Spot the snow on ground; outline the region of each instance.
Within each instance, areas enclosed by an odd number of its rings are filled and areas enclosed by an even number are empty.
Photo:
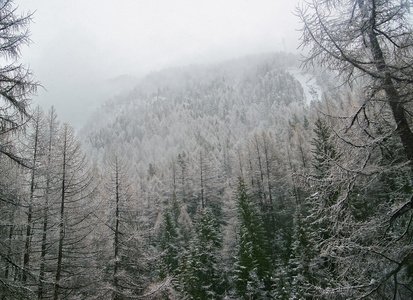
[[[298,68],[293,68],[295,69],[288,69],[288,73],[289,72],[299,81],[303,88],[304,89],[305,101],[307,105],[314,101],[318,101],[321,99],[322,91],[321,87],[317,84],[316,79],[313,74],[310,74],[305,72]]]

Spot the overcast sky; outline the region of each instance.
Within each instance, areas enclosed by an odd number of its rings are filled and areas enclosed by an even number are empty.
[[[35,12],[30,28],[33,44],[22,51],[22,61],[28,64],[47,91],[40,89],[34,104],[40,104],[46,107],[53,104],[64,121],[75,123],[79,121],[76,115],[78,111],[96,101],[97,97],[104,101],[106,96],[95,92],[109,79],[124,75],[141,76],[150,72],[169,67],[196,63],[201,64],[251,54],[274,51],[295,51],[298,44],[298,22],[293,13],[297,1],[284,0],[72,0],[14,0],[22,12]]]

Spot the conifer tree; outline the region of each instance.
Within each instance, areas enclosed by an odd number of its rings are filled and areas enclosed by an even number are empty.
[[[3,140],[3,136],[16,132],[23,128],[26,122],[30,118],[29,107],[30,100],[29,97],[35,93],[38,85],[33,79],[32,75],[30,70],[25,68],[23,64],[18,64],[22,46],[30,44],[29,32],[28,27],[31,21],[32,15],[18,15],[16,6],[12,0],[5,0],[0,3],[0,18],[1,22],[0,33],[1,38],[0,45],[0,56],[2,59],[2,64],[0,67],[0,75],[1,79],[0,86],[0,155],[4,155],[19,164],[29,167],[25,160],[20,157],[14,152],[12,147]]]
[[[31,162],[30,178],[28,183],[29,189],[26,203],[27,207],[27,218],[25,242],[23,265],[23,269],[22,282],[26,282],[28,279],[29,267],[33,250],[32,244],[34,221],[36,219],[35,212],[35,199],[38,193],[40,182],[40,159],[43,153],[45,147],[42,144],[42,137],[44,121],[43,118],[43,113],[39,107],[37,107],[31,119],[30,133],[28,137],[28,144],[26,145],[29,150],[29,153]]]
[[[223,297],[224,290],[224,275],[222,271],[222,266],[219,259],[219,250],[222,244],[220,235],[216,228],[215,220],[210,209],[200,209],[197,214],[194,227],[195,235],[190,244],[189,250],[182,256],[180,264],[180,272],[178,276],[178,286],[181,292],[192,299],[219,299]]]
[[[179,234],[178,221],[180,213],[179,203],[178,203],[175,192],[173,193],[172,200],[170,206],[166,208],[163,218],[163,222],[160,233],[159,240],[159,244],[161,252],[161,257],[160,276],[163,280],[167,275],[171,275],[176,273],[178,268],[178,263],[180,255],[182,250],[180,238]]]
[[[80,143],[77,140],[73,130],[69,125],[64,124],[59,133],[59,137],[57,149],[58,183],[57,189],[59,197],[57,204],[58,212],[55,225],[58,231],[57,236],[56,262],[54,270],[54,278],[53,299],[56,300],[71,293],[79,292],[87,286],[88,270],[88,266],[86,262],[94,255],[88,251],[88,241],[87,237],[92,230],[90,219],[92,209],[90,200],[93,194],[94,188],[94,183],[91,169],[85,155],[81,151]]]
[[[270,298],[271,282],[271,267],[266,238],[261,218],[258,214],[257,207],[252,201],[248,193],[246,185],[242,177],[239,177],[237,188],[237,203],[239,227],[238,238],[238,250],[237,259],[235,267],[235,284],[238,296],[247,299],[261,299]]]
[[[40,243],[39,276],[37,294],[38,299],[43,299],[48,297],[48,289],[46,286],[53,282],[52,275],[50,271],[53,268],[49,267],[51,258],[50,247],[54,242],[50,237],[52,234],[51,229],[55,226],[54,222],[56,212],[54,206],[53,199],[58,197],[58,176],[57,176],[59,167],[56,163],[58,133],[60,129],[60,125],[58,121],[55,109],[52,107],[49,111],[46,119],[45,140],[46,138],[45,144],[44,155],[42,163],[46,171],[43,175],[44,177],[42,187],[42,191],[40,207],[41,210],[40,225],[41,236]]]
[[[289,295],[294,299],[302,299],[310,295],[314,283],[313,276],[311,272],[311,264],[316,254],[315,251],[315,246],[312,237],[313,233],[307,223],[301,211],[301,205],[297,204],[294,216],[294,229],[291,256],[289,262],[289,276],[290,284]]]
[[[318,0],[303,4],[296,11],[303,24],[301,42],[303,47],[309,47],[309,51],[305,60],[305,64],[323,66],[336,71],[343,76],[344,82],[349,83],[363,76],[365,87],[366,100],[355,116],[363,116],[364,108],[371,100],[385,103],[390,109],[391,116],[396,125],[394,132],[400,139],[407,160],[413,161],[413,133],[411,129],[411,92],[413,83],[411,79],[412,75],[412,27],[411,12],[412,2],[404,0],[390,0],[386,1],[368,0],[359,1],[349,0],[332,1]]]
[[[30,258],[30,238],[25,241],[25,250],[13,244],[22,237],[17,238],[16,233],[20,234],[21,230],[17,230],[16,225],[23,221],[16,219],[21,211],[22,189],[21,172],[14,173],[17,167],[6,160],[10,160],[26,168],[30,167],[30,163],[16,151],[16,134],[23,130],[30,117],[29,108],[30,96],[35,93],[37,85],[34,81],[30,70],[18,62],[22,47],[30,43],[29,32],[28,28],[31,21],[31,14],[18,14],[18,9],[12,0],[5,0],[0,3],[0,18],[1,22],[0,31],[0,55],[1,59],[0,74],[0,160],[1,167],[0,190],[0,211],[2,222],[0,237],[0,293],[2,298],[30,298],[34,292],[29,288],[22,286],[20,279],[26,280],[28,274],[27,269]],[[20,253],[25,253],[23,260],[24,267],[23,278],[20,277],[22,269]],[[28,225],[26,231],[30,237],[32,228]],[[18,183],[21,185],[17,188]]]
[[[317,177],[322,178],[326,178],[334,159],[338,156],[335,148],[331,140],[331,131],[327,124],[322,119],[318,118],[315,123],[314,132],[316,136],[313,140],[312,144],[314,148],[312,152],[314,161],[313,165],[317,173]]]
[[[108,224],[111,231],[109,235],[112,239],[113,247],[111,247],[108,261],[106,261],[109,276],[108,280],[113,291],[111,297],[115,300],[123,299],[128,296],[141,294],[144,288],[145,275],[144,277],[145,266],[140,234],[138,229],[137,208],[133,205],[134,195],[132,182],[132,173],[126,159],[126,154],[123,150],[117,149],[110,152],[105,162],[106,166],[105,171],[107,175],[105,183],[110,211]]]

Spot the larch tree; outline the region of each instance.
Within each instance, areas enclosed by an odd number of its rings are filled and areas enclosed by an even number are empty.
[[[38,299],[42,299],[47,298],[52,288],[50,283],[53,282],[53,276],[50,271],[50,265],[52,257],[50,250],[54,240],[50,237],[54,235],[51,229],[55,227],[54,219],[58,212],[54,209],[55,205],[53,200],[58,197],[58,173],[59,167],[56,162],[58,153],[57,151],[60,126],[55,109],[52,106],[46,117],[45,132],[45,145],[44,154],[42,157],[42,163],[44,170],[42,173],[43,179],[41,186],[42,191],[39,205],[41,217],[39,219],[41,234],[40,243],[39,273],[37,295]]]
[[[340,144],[340,158],[336,159],[332,170],[324,174],[334,187],[323,213],[329,212],[331,225],[327,237],[319,246],[323,253],[334,258],[334,275],[330,281],[330,287],[318,285],[318,293],[324,296],[331,295],[358,298],[384,298],[403,299],[412,297],[411,263],[413,256],[413,249],[411,245],[412,223],[412,174],[413,149],[412,114],[413,34],[411,13],[412,1],[352,0],[314,0],[297,9],[297,14],[303,22],[302,35],[302,47],[310,47],[305,64],[310,65],[318,64],[338,72],[347,83],[356,83],[363,91],[362,100],[352,116],[346,118],[347,124],[340,129],[336,127],[333,132]],[[324,167],[319,164],[321,172]]]
[[[108,207],[107,224],[110,231],[108,236],[112,241],[112,245],[106,254],[109,259],[106,259],[107,280],[109,281],[109,288],[110,296],[105,290],[105,297],[109,297],[116,300],[131,297],[135,297],[141,294],[145,288],[147,261],[146,257],[143,252],[143,239],[140,230],[141,223],[138,218],[138,203],[135,196],[136,194],[133,188],[133,173],[127,160],[128,155],[124,149],[119,149],[110,150],[105,161],[105,187]]]
[[[88,283],[88,266],[87,261],[92,258],[93,254],[89,252],[88,235],[94,230],[90,221],[93,209],[91,200],[94,190],[94,183],[92,170],[86,157],[82,152],[80,144],[77,140],[73,129],[65,123],[60,129],[57,150],[58,158],[57,163],[59,167],[58,176],[59,179],[57,188],[59,196],[56,205],[58,208],[58,212],[56,220],[57,231],[56,252],[56,267],[54,270],[54,278],[53,299],[57,300],[71,293],[81,293],[83,289],[87,287]]]
[[[394,131],[399,136],[408,160],[413,161],[413,133],[410,127],[413,83],[413,61],[412,54],[413,46],[412,21],[410,11],[412,5],[411,1],[405,0],[400,1],[368,0],[313,0],[296,9],[297,13],[303,24],[301,41],[303,47],[309,47],[309,52],[304,64],[310,65],[317,64],[339,72],[349,82],[362,76],[369,82],[366,86],[367,101],[362,105],[358,113],[362,114],[369,100],[385,101],[391,110],[395,125]]]
[[[39,201],[35,198],[40,198],[40,189],[42,178],[42,174],[45,170],[41,168],[41,159],[44,154],[45,147],[44,140],[44,125],[45,125],[43,113],[39,106],[37,107],[31,118],[27,135],[27,143],[24,143],[24,147],[29,152],[25,155],[30,161],[30,165],[31,165],[27,183],[28,187],[28,194],[25,203],[27,207],[27,220],[25,238],[25,242],[23,264],[23,269],[22,282],[24,283],[27,281],[30,268],[30,261],[33,250],[32,248],[33,230],[35,220],[38,219],[37,214],[38,210],[36,206]]]
[[[36,91],[38,85],[34,80],[30,70],[23,65],[17,63],[20,56],[21,47],[30,43],[28,27],[31,21],[32,14],[19,15],[17,9],[12,0],[5,0],[0,3],[0,56],[4,65],[0,66],[0,154],[6,156],[20,164],[27,166],[25,160],[19,157],[2,137],[18,130],[22,128],[30,116],[29,111],[29,99]]]
[[[118,152],[114,152],[107,161],[108,182],[106,184],[110,199],[113,200],[113,216],[110,217],[112,221],[109,225],[113,232],[113,251],[112,255],[113,267],[112,281],[113,287],[113,292],[112,299],[120,299],[122,294],[121,275],[121,261],[122,241],[123,237],[121,235],[127,234],[124,231],[125,225],[123,224],[125,221],[123,214],[127,209],[125,205],[129,201],[131,196],[130,191],[130,176],[127,174],[129,169],[126,162]]]
[[[23,285],[21,278],[23,268],[21,264],[23,258],[24,248],[24,234],[28,218],[23,215],[24,209],[23,201],[26,199],[27,193],[21,188],[24,183],[22,176],[21,168],[14,162],[5,156],[0,156],[0,170],[2,175],[0,182],[0,242],[0,295],[2,300],[10,299],[29,298],[33,295],[33,290]]]
[[[224,171],[221,167],[211,151],[206,151],[200,150],[199,170],[200,204],[199,208],[205,209],[207,208],[211,210],[218,224],[223,222],[222,207],[222,200],[225,188],[225,182],[223,179]]]
[[[19,14],[12,0],[5,0],[0,3],[0,56],[2,63],[0,67],[0,157],[2,168],[0,202],[2,213],[8,211],[8,216],[2,219],[2,239],[0,251],[1,269],[1,281],[0,286],[2,297],[28,298],[32,294],[31,290],[20,285],[18,278],[22,270],[19,256],[15,256],[15,251],[25,251],[13,244],[16,240],[16,233],[21,236],[21,230],[16,230],[15,222],[21,208],[21,189],[15,189],[21,178],[16,171],[15,166],[6,160],[10,160],[25,167],[30,167],[30,163],[17,153],[16,141],[13,135],[22,129],[30,116],[29,109],[30,98],[36,91],[38,85],[34,80],[30,70],[18,62],[20,55],[21,48],[30,43],[28,27],[31,21],[32,14]],[[14,178],[14,182],[8,182],[7,177]]]

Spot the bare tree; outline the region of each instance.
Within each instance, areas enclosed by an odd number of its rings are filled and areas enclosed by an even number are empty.
[[[142,250],[143,244],[142,232],[139,227],[140,222],[139,217],[139,204],[134,187],[135,177],[132,169],[128,161],[127,153],[124,148],[118,148],[109,151],[106,155],[104,162],[105,163],[104,172],[105,197],[107,214],[107,226],[109,230],[106,237],[112,240],[112,245],[106,254],[105,268],[108,270],[108,275],[105,280],[109,283],[108,289],[104,290],[105,296],[111,299],[117,300],[139,295],[144,291],[146,278],[144,274],[146,260]]]
[[[301,44],[303,48],[310,47],[308,55],[304,62],[306,66],[318,64],[339,72],[349,84],[355,79],[362,77],[367,83],[366,88],[367,100],[378,100],[386,102],[389,106],[395,123],[395,131],[401,140],[407,159],[413,162],[413,134],[411,128],[411,108],[413,84],[413,33],[410,10],[412,3],[407,0],[396,1],[370,0],[314,0],[305,3],[302,7],[297,8],[297,14],[303,23]],[[364,112],[365,102],[354,119]]]
[[[60,169],[57,175],[59,180],[58,187],[59,198],[57,219],[56,226],[58,229],[56,261],[56,267],[54,270],[54,283],[53,299],[57,300],[63,296],[86,287],[88,283],[87,263],[90,262],[93,255],[90,251],[88,237],[93,230],[90,220],[92,215],[93,209],[91,199],[93,195],[95,187],[92,170],[86,157],[83,153],[72,128],[65,123],[60,130],[57,150],[58,158],[57,163]]]
[[[0,2],[0,57],[5,64],[0,67],[0,136],[19,130],[29,117],[29,113],[28,109],[30,96],[35,93],[38,85],[34,80],[29,69],[21,64],[16,63],[20,56],[21,47],[30,43],[28,27],[31,21],[32,14],[22,15],[17,15],[17,10],[12,0],[8,0]],[[14,153],[7,144],[0,142],[0,153],[7,156],[18,163],[25,165],[26,163]],[[13,61],[10,63],[6,62]]]
[[[55,161],[57,153],[56,149],[57,145],[58,133],[60,129],[60,125],[57,119],[57,115],[53,106],[49,111],[47,116],[46,125],[47,128],[45,133],[46,139],[44,160],[43,164],[47,170],[44,175],[43,192],[42,196],[40,226],[41,233],[39,271],[39,275],[37,295],[38,299],[44,299],[47,294],[47,281],[52,282],[52,277],[48,275],[47,269],[48,265],[50,244],[50,230],[54,225],[50,223],[53,212],[52,205],[52,199],[56,197],[57,189],[55,188],[57,185],[57,170],[60,166],[56,165]]]
[[[330,200],[327,206],[319,208],[321,219],[333,221],[328,227],[332,232],[317,245],[333,260],[329,272],[333,275],[328,287],[317,285],[316,290],[325,297],[339,294],[354,298],[383,298],[404,299],[412,296],[411,284],[413,279],[410,271],[413,252],[411,243],[412,223],[411,172],[413,168],[412,96],[413,86],[413,31],[410,10],[413,2],[405,0],[312,0],[297,9],[297,14],[303,22],[302,35],[302,47],[309,47],[308,57],[304,60],[305,65],[320,65],[335,71],[344,78],[344,82],[361,84],[364,94],[358,108],[343,127],[330,126],[331,133],[335,136],[342,156],[330,157],[331,165],[323,176],[338,193],[332,198],[322,193],[329,190],[321,187],[312,195],[320,200]]]

